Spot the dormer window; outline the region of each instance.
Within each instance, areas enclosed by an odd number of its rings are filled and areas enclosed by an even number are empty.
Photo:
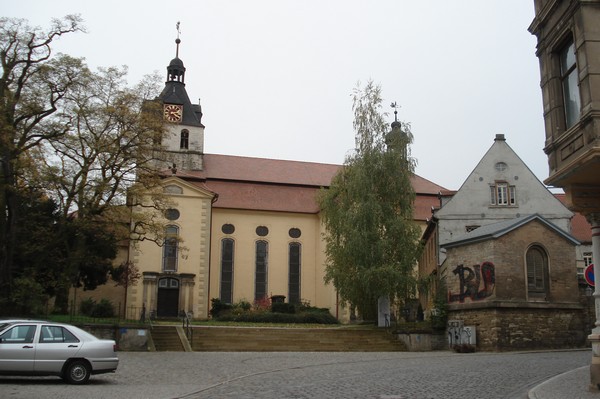
[[[490,186],[491,200],[491,205],[504,206],[516,206],[516,190],[515,186],[510,185],[506,182],[496,182],[494,185]]]
[[[187,129],[183,129],[181,132],[180,141],[180,149],[188,149],[189,147],[189,132]]]

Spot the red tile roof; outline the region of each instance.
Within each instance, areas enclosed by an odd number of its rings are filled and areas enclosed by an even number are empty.
[[[218,193],[218,198],[213,206],[219,208],[273,211],[301,213],[318,213],[319,209],[317,205],[316,198],[318,188],[286,185],[263,184],[240,182],[209,180],[205,185],[212,191]]]
[[[319,211],[316,200],[316,194],[321,187],[328,187],[332,179],[342,166],[338,165],[306,162],[210,154],[204,154],[204,171],[178,171],[177,176],[181,178],[199,179],[195,184],[200,185],[218,194],[214,207],[221,208],[310,213],[315,213]],[[414,174],[412,181],[417,197],[415,205],[415,219],[422,220],[431,217],[431,206],[439,206],[437,193],[449,191],[443,187]]]

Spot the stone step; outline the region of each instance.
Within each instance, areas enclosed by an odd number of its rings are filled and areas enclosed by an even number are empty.
[[[194,327],[193,338],[191,344],[193,351],[354,351],[358,352],[391,351],[406,351],[405,345],[385,330],[349,328],[324,328],[320,329],[284,328],[225,327],[206,327]]]
[[[152,337],[156,351],[184,351],[184,348],[178,333],[175,326],[154,326],[150,333]]]

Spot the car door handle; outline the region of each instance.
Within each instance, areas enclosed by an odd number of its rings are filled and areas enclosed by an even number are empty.
[[[32,349],[33,347],[34,346],[26,345],[21,348],[26,349]]]
[[[79,346],[75,345],[69,345],[68,348],[76,348]]]

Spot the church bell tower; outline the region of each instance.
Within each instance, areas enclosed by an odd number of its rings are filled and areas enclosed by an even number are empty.
[[[176,56],[172,59],[167,67],[167,78],[164,88],[159,96],[163,106],[163,117],[167,125],[167,132],[162,144],[165,149],[165,167],[181,170],[203,170],[204,126],[201,121],[202,117],[201,104],[192,104],[185,89],[185,68],[183,62],[179,57],[179,48],[181,41],[179,37],[179,23],[177,23]]]

